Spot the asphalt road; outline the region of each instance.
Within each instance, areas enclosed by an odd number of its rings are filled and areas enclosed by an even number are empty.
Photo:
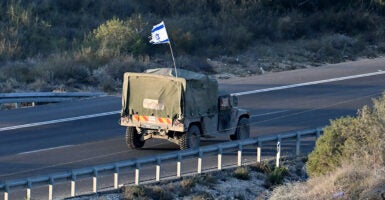
[[[13,179],[28,177],[63,171],[105,163],[164,153],[177,150],[177,145],[161,140],[154,140],[146,142],[143,150],[128,150],[124,142],[124,128],[118,125],[119,114],[108,114],[108,112],[119,110],[121,102],[120,97],[109,96],[100,98],[91,99],[5,111],[0,111],[0,182]],[[385,74],[371,76],[304,86],[245,95],[240,96],[240,106],[251,110],[252,136],[263,135],[310,128],[322,127],[328,124],[329,120],[348,115],[355,115],[356,111],[364,105],[371,103],[371,98],[380,96],[385,89]],[[220,87],[231,92],[242,92],[288,85],[370,73],[385,70],[385,58],[367,60],[293,71],[268,74],[253,77],[229,79],[220,81]],[[203,146],[217,142],[227,141],[226,137],[201,142]],[[51,121],[65,118],[64,122],[41,124],[37,123]],[[84,119],[73,118],[79,116],[89,116]],[[25,128],[20,128],[19,125],[30,124]],[[94,114],[107,113],[98,117]],[[10,127],[14,127],[14,130],[5,130]]]

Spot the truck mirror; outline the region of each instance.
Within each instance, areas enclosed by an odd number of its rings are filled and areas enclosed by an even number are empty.
[[[238,97],[236,96],[232,96],[233,100],[233,107],[237,107],[238,105]]]

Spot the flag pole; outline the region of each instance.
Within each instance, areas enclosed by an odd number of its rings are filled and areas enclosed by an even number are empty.
[[[173,53],[173,49],[172,48],[170,40],[168,43],[169,45],[172,57],[174,66],[176,78],[178,78],[178,75],[175,61]]]
[[[176,78],[178,77],[177,71],[176,64],[174,56],[173,51],[171,44],[171,40],[169,39],[168,43],[169,45],[172,58],[174,66]],[[166,26],[163,21],[161,22],[164,24],[164,28],[167,30],[166,28]],[[167,32],[166,30],[166,34]]]
[[[178,77],[177,69],[172,47],[170,39],[169,40],[166,28],[166,27],[163,21],[161,23],[156,25],[157,26],[153,26],[153,28],[151,32],[151,38],[150,43],[157,44],[159,44],[168,43],[170,49],[173,62],[175,70],[175,76]]]

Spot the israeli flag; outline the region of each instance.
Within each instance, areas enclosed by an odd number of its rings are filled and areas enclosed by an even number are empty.
[[[151,33],[151,38],[150,43],[154,44],[158,44],[169,43],[169,40],[165,25],[164,24],[163,20],[162,22],[154,26],[153,27]]]

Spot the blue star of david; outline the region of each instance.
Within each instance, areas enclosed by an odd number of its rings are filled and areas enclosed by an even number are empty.
[[[160,37],[158,33],[157,34],[156,32],[155,37],[156,40],[160,40]]]

